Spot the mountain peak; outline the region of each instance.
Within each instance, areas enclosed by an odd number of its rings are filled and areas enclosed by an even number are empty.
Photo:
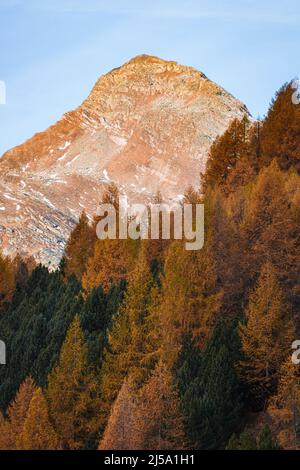
[[[160,58],[159,57],[145,54],[141,54],[134,57],[127,62],[127,64],[134,63],[165,63],[170,62],[175,63],[177,62],[169,61],[165,60]]]
[[[198,94],[203,96],[220,94],[228,97],[229,100],[236,100],[231,95],[213,82],[208,79],[205,74],[192,67],[179,64],[175,61],[166,60],[153,56],[142,54],[131,59],[119,67],[112,70],[98,79],[89,96],[83,103],[83,108],[89,112],[102,113],[107,111],[107,107],[114,100],[114,107],[122,105],[116,101],[124,101],[124,93],[128,93],[128,97],[127,102],[130,107],[130,101],[135,108],[137,104],[135,99],[138,95],[138,101],[141,102],[142,95],[146,99],[160,95],[166,95],[174,99],[178,104],[180,99],[186,102],[194,98]]]
[[[6,153],[0,161],[1,180],[0,185],[0,241],[6,254],[14,254],[21,245],[24,250],[23,254],[32,254],[42,263],[56,265],[62,254],[67,237],[83,209],[91,217],[96,211],[103,189],[111,181],[115,182],[130,199],[139,202],[149,202],[159,189],[165,200],[180,200],[187,186],[199,187],[199,173],[204,171],[209,149],[216,136],[223,133],[233,118],[241,118],[248,113],[245,105],[194,68],[148,55],[140,55],[99,78],[88,98],[75,110],[64,115],[62,119],[45,131],[37,134],[23,144]]]
[[[141,54],[134,57],[124,64],[124,65],[118,68],[121,69],[124,67],[132,65],[147,65],[145,66],[157,65],[163,67],[167,69],[172,70],[179,72],[188,70],[197,74],[198,74],[204,78],[206,78],[205,74],[198,70],[192,67],[184,65],[172,60],[163,59],[159,57],[145,54]]]

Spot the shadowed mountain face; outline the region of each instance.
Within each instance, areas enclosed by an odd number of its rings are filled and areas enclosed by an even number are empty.
[[[149,56],[138,56],[121,67],[112,71],[99,79],[88,98],[75,110],[64,115],[62,119],[45,131],[34,136],[22,145],[9,151],[0,159],[0,243],[5,253],[33,254],[37,260],[45,264],[55,266],[61,257],[66,239],[83,209],[91,216],[95,213],[103,188],[113,180],[131,201],[148,202],[159,190],[166,200],[180,200],[188,185],[199,186],[199,173],[204,171],[209,148],[216,136],[223,133],[232,119],[248,113],[246,107],[223,89],[211,81],[203,74],[195,69]]]

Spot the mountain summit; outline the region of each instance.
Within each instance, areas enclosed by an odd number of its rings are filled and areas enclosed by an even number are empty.
[[[119,68],[113,70],[99,79],[87,99],[75,110],[65,114],[56,124],[37,134],[23,144],[5,153],[0,160],[0,242],[5,253],[33,254],[38,261],[55,266],[61,257],[66,239],[83,209],[90,215],[95,214],[104,186],[113,180],[131,200],[148,202],[159,189],[165,199],[180,199],[188,185],[199,186],[199,173],[204,171],[209,148],[216,136],[223,133],[232,119],[239,118],[248,113],[246,106],[196,69],[143,54],[134,58]]]

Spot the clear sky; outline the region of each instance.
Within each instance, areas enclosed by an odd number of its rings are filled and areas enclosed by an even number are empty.
[[[285,82],[299,75],[300,61],[300,0],[110,0],[0,0],[0,80],[5,81],[7,89],[7,105],[0,105],[0,153],[22,142],[36,132],[43,130],[56,121],[64,113],[79,105],[89,92],[99,76],[120,65],[136,55],[144,53],[154,55],[196,67],[245,103],[254,117],[265,114],[274,92]]]

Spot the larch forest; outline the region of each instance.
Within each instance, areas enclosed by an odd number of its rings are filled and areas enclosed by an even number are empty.
[[[199,175],[199,190],[186,188],[184,201],[191,204],[202,203],[205,208],[205,242],[202,250],[186,251],[183,240],[99,240],[96,235],[97,216],[91,223],[84,211],[70,236],[58,269],[50,271],[30,258],[0,256],[0,324],[1,338],[7,346],[7,365],[0,368],[0,449],[23,449],[110,449],[144,449],[300,449],[300,368],[291,362],[293,342],[300,334],[300,107],[292,104],[292,86],[290,82],[280,89],[271,103],[267,116],[263,120],[235,119],[223,135],[218,137],[211,147],[205,174]],[[102,200],[118,206],[119,188],[110,183]]]

